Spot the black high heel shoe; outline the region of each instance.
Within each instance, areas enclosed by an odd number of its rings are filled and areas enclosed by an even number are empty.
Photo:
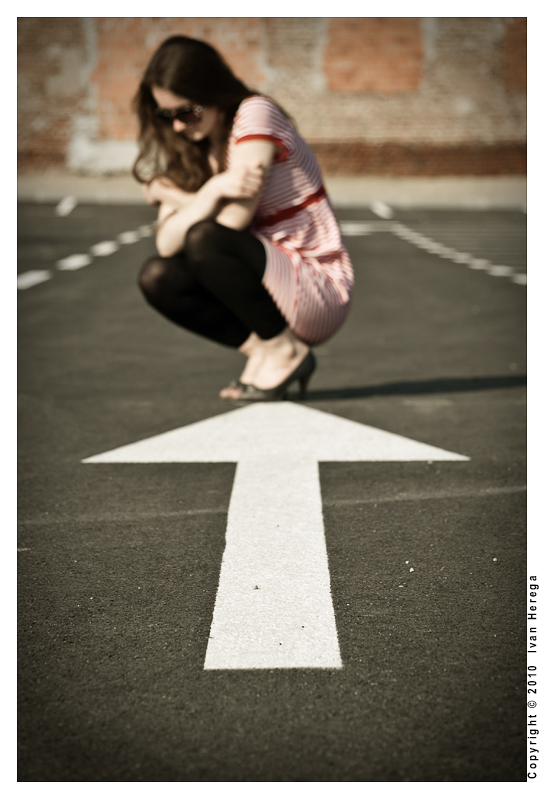
[[[242,390],[244,389],[249,385],[242,382],[238,379],[233,379],[225,388],[229,389],[233,389]],[[222,398],[220,394],[220,399],[229,401],[235,399],[231,396],[223,397]]]
[[[272,402],[285,400],[288,388],[291,384],[297,381],[299,382],[299,399],[304,400],[306,396],[306,390],[310,379],[316,368],[316,360],[313,353],[309,351],[303,360],[293,372],[279,385],[270,389],[261,389],[251,384],[243,384],[241,392],[235,402]]]

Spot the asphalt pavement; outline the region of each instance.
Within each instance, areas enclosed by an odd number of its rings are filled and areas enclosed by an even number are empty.
[[[315,349],[318,365],[304,406],[467,457],[465,461],[322,461],[319,470],[330,584],[342,668],[204,669],[218,585],[236,463],[83,463],[92,456],[230,412],[218,390],[241,372],[241,356],[174,327],[145,304],[135,283],[140,266],[153,251],[153,210],[145,206],[79,204],[63,217],[49,203],[22,203],[19,207],[19,781],[30,782],[324,782],[514,782],[526,780],[525,648],[526,590],[526,216],[517,210],[346,208],[338,209],[356,274],[354,303],[348,322],[331,341]]]

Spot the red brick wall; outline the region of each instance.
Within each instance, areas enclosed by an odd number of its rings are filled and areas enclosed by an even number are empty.
[[[313,144],[313,149],[324,173],[331,175],[353,175],[432,176],[449,175],[453,176],[470,175],[478,176],[503,175],[522,175],[526,173],[526,146],[522,144],[474,144],[448,145],[387,143],[381,144],[326,142]]]
[[[515,19],[509,21],[506,27],[505,35],[502,42],[501,55],[501,78],[506,91],[525,91],[527,87],[527,28],[526,19]]]
[[[18,20],[18,147],[19,162],[26,168],[38,168],[63,165],[72,129],[73,114],[86,112],[87,95],[81,70],[85,59],[85,36],[80,21],[74,18],[52,18],[23,18]]]
[[[334,18],[329,21],[327,46],[324,53],[323,66],[329,90],[349,92],[371,92],[388,94],[398,92],[415,91],[419,88],[423,75],[423,46],[421,26],[419,18]]]
[[[126,170],[132,158],[136,126],[129,106],[150,53],[169,35],[182,33],[209,41],[221,51],[237,74],[249,85],[276,98],[294,116],[300,130],[314,148],[325,170],[330,173],[409,174],[515,174],[524,172],[526,132],[526,18],[394,18],[266,18],[38,18],[18,18],[19,75],[18,152],[21,170],[67,167],[95,172]],[[81,153],[92,154],[86,162]]]
[[[250,84],[263,82],[263,76],[258,67],[259,47],[259,22],[257,18],[112,18],[96,18],[98,60],[90,79],[97,90],[97,111],[99,123],[99,134],[101,138],[119,140],[134,138],[137,129],[134,118],[130,110],[130,101],[137,89],[139,80],[154,50],[168,36],[182,34],[207,41],[221,51],[228,51],[230,66]]]

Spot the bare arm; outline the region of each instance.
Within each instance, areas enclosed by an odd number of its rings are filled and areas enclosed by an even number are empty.
[[[237,146],[229,169],[210,178],[192,197],[191,202],[175,209],[170,202],[163,203],[169,208],[160,212],[156,244],[160,255],[167,257],[179,252],[183,247],[187,231],[194,223],[206,219],[216,219],[219,223],[237,230],[244,230],[250,224],[258,204],[260,195],[274,158],[275,146],[272,142],[265,140],[250,140]]]
[[[249,226],[255,214],[258,205],[262,190],[266,184],[277,148],[275,144],[268,140],[262,139],[255,139],[240,143],[234,150],[230,169],[236,169],[247,164],[256,164],[262,169],[262,181],[258,191],[252,197],[236,199],[225,204],[216,217],[217,222],[237,230],[242,230]]]
[[[181,189],[169,179],[165,177],[158,177],[143,186],[143,192],[147,203],[151,205],[164,204],[173,209],[183,208],[193,201],[196,193],[186,192]]]
[[[162,257],[169,257],[181,251],[184,245],[186,233],[193,224],[205,219],[213,219],[220,209],[223,197],[221,187],[216,179],[221,176],[214,176],[205,183],[194,196],[191,202],[183,207],[176,207],[166,203],[161,204],[158,219],[156,242],[157,250]]]

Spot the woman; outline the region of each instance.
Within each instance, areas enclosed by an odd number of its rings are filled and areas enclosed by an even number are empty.
[[[219,394],[223,397],[244,401],[281,401],[292,383],[298,382],[302,399],[316,364],[310,347],[326,341],[341,327],[348,313],[354,274],[313,153],[275,102],[252,91],[236,78],[218,53],[207,43],[177,35],[166,40],[152,57],[134,101],[140,124],[140,151],[132,172],[144,185],[147,202],[159,205],[156,241],[158,255],[144,264],[139,283],[148,302],[172,322],[221,344],[236,348],[248,358],[242,376]]]

